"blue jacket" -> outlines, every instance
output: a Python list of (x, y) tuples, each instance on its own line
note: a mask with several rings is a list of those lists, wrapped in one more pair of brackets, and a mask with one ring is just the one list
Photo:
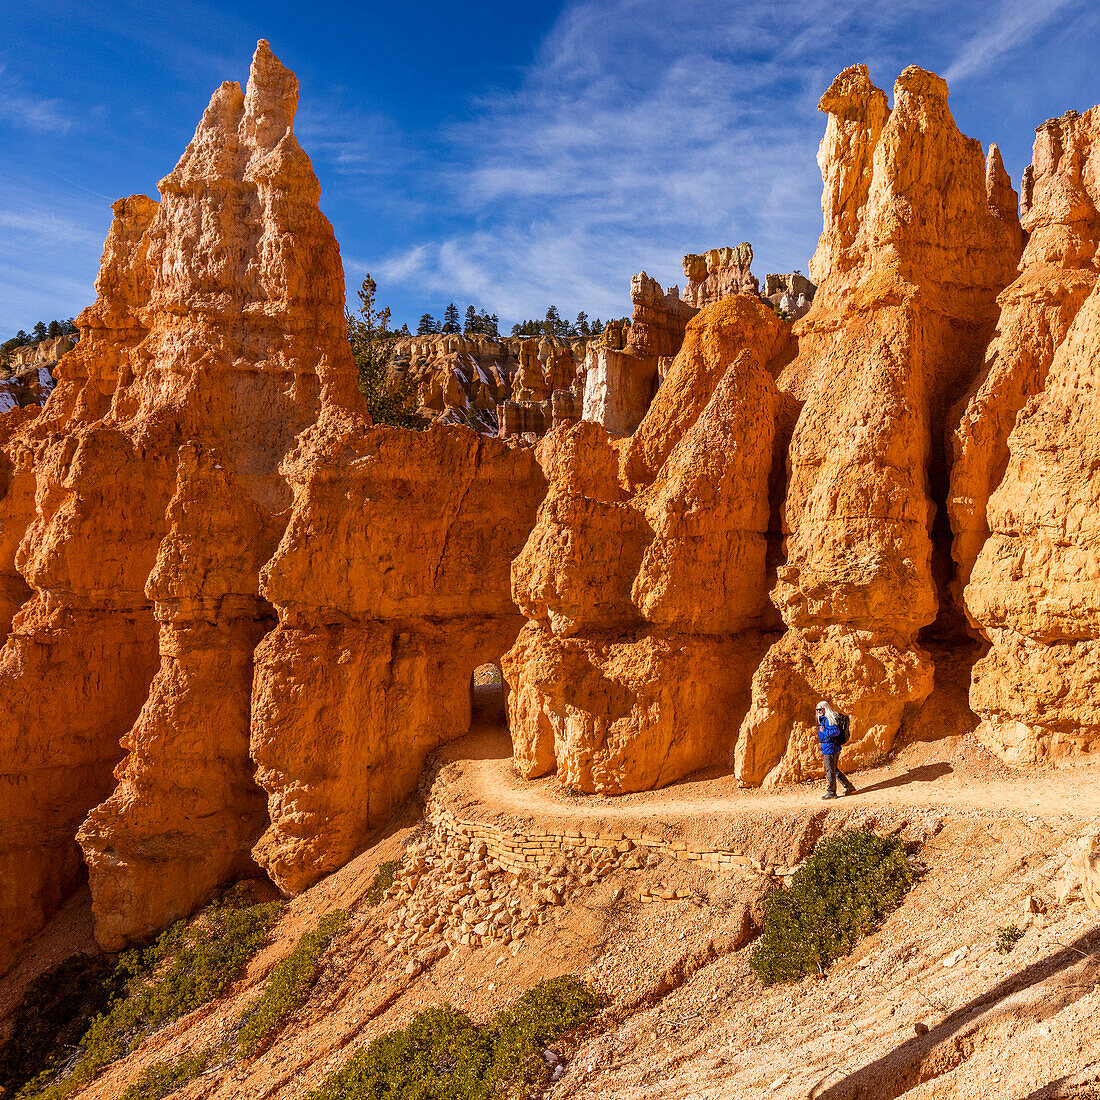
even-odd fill
[(818, 719), (818, 732), (820, 748), (823, 755), (828, 755), (839, 753), (842, 747), (840, 741), (840, 730), (836, 724), (829, 723), (825, 716), (821, 715)]

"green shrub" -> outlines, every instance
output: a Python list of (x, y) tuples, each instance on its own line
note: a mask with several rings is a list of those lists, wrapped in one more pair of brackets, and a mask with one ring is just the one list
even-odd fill
[(380, 865), (371, 885), (366, 892), (365, 899), (366, 904), (372, 906), (378, 905), (383, 899), (385, 893), (393, 884), (396, 873), (401, 865), (401, 860), (385, 861)]
[(750, 958), (750, 966), (765, 985), (778, 981), (792, 981), (811, 973), (822, 972), (900, 905), (914, 878), (901, 840), (858, 830), (848, 830), (821, 842), (793, 878), (790, 888), (773, 890), (766, 899), (763, 933)]
[(281, 909), (279, 902), (247, 906), (239, 895), (231, 892), (205, 910), (194, 923), (177, 922), (148, 947), (130, 949), (119, 958), (113, 978), (118, 990), (105, 1010), (94, 1018), (80, 1041), (80, 1055), (72, 1071), (38, 1093), (23, 1091), (24, 1096), (36, 1095), (42, 1100), (63, 1100), (90, 1082), (110, 1063), (128, 1053), (153, 1032), (221, 994), (264, 942)]
[(1013, 924), (999, 928), (994, 945), (996, 951), (1001, 954), (1008, 954), (1025, 934), (1024, 930)]
[(18, 1093), (27, 1082), (48, 1081), (68, 1057), (86, 1029), (90, 1019), (104, 1009), (113, 996), (120, 991), (120, 984), (115, 978), (115, 968), (106, 957), (82, 954), (73, 957), (41, 975), (30, 984), (13, 1016), (8, 1038), (0, 1048), (0, 1095), (9, 1096)]
[(406, 1028), (380, 1036), (331, 1075), (309, 1096), (309, 1100), (494, 1100), (522, 1097), (546, 1083), (550, 1073), (542, 1055), (542, 1048), (591, 1018), (599, 1004), (596, 995), (575, 977), (563, 976), (542, 982), (483, 1026), (474, 1025), (468, 1016), (445, 1004), (420, 1013)]
[(213, 1051), (205, 1050), (195, 1055), (184, 1055), (176, 1061), (171, 1063), (162, 1061), (154, 1062), (143, 1071), (136, 1082), (122, 1094), (121, 1100), (158, 1100), (181, 1088), (202, 1073), (213, 1057)]
[(259, 996), (238, 1017), (238, 1047), (245, 1056), (255, 1053), (269, 1038), (289, 1014), (305, 1000), (321, 969), (321, 954), (346, 921), (346, 914), (340, 910), (324, 916), (315, 930), (302, 935), (292, 952), (272, 969)]

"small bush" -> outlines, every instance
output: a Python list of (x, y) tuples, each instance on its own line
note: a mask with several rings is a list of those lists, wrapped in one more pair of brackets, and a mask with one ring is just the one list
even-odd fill
[(1013, 924), (998, 929), (994, 947), (999, 954), (1008, 954), (1025, 934), (1024, 930)]
[(858, 830), (848, 830), (821, 842), (793, 878), (790, 888), (773, 890), (766, 899), (763, 933), (750, 958), (750, 966), (765, 985), (780, 981), (794, 981), (806, 974), (823, 972), (835, 960), (847, 953), (860, 938), (874, 930), (888, 914), (900, 905), (914, 878), (902, 843), (897, 837), (884, 837)]
[(264, 942), (281, 909), (279, 902), (247, 906), (232, 892), (206, 909), (194, 923), (177, 922), (148, 947), (131, 949), (121, 955), (112, 978), (119, 990), (105, 1010), (94, 1018), (80, 1041), (80, 1055), (71, 1072), (36, 1093), (24, 1090), (22, 1095), (37, 1095), (40, 1100), (63, 1100), (90, 1082), (110, 1063), (126, 1054), (153, 1032), (220, 995)]
[(305, 1000), (321, 969), (321, 955), (346, 920), (346, 914), (339, 910), (324, 916), (315, 930), (302, 936), (291, 953), (274, 967), (266, 979), (262, 993), (239, 1016), (238, 1046), (242, 1054), (248, 1056), (260, 1049), (291, 1012)]
[(202, 1073), (213, 1057), (212, 1050), (205, 1050), (195, 1055), (185, 1055), (176, 1061), (171, 1063), (162, 1061), (154, 1062), (143, 1071), (136, 1082), (122, 1094), (121, 1100), (158, 1100), (178, 1090)]
[(451, 1100), (493, 1100), (523, 1097), (546, 1082), (550, 1074), (541, 1049), (592, 1017), (599, 1003), (594, 993), (575, 977), (565, 976), (544, 981), (527, 992), (521, 999), (480, 1028), (467, 1015), (445, 1004), (418, 1014), (406, 1028), (381, 1036), (351, 1058), (342, 1069), (334, 1072), (309, 1096), (309, 1100)]
[(366, 905), (375, 906), (382, 902), (385, 892), (393, 885), (397, 870), (401, 865), (402, 860), (384, 861), (379, 867), (374, 879), (365, 896)]

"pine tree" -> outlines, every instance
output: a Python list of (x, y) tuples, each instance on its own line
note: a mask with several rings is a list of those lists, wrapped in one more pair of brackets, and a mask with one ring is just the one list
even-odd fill
[(463, 329), (464, 334), (469, 335), (477, 334), (482, 331), (477, 312), (472, 304), (467, 307)]
[(444, 321), (441, 331), (446, 334), (455, 334), (461, 331), (457, 306), (452, 302), (447, 306), (444, 316)]
[(591, 335), (591, 330), (588, 321), (587, 313), (583, 311), (578, 313), (575, 328), (576, 335), (582, 337), (587, 337)]
[(495, 313), (488, 317), (486, 328), (486, 334), (494, 339), (499, 339), (499, 318)]
[(605, 325), (598, 316), (596, 320), (591, 327), (591, 334), (594, 336), (599, 335), (604, 331)]
[(34, 327), (34, 342), (38, 342), (47, 339), (47, 329), (45, 323), (39, 320)]
[(25, 346), (33, 342), (33, 338), (26, 331), (21, 329), (16, 334), (15, 339), (18, 340), (21, 346)]
[(387, 371), (395, 334), (389, 330), (390, 312), (388, 307), (378, 308), (376, 304), (376, 283), (368, 273), (359, 292), (361, 305), (357, 316), (346, 314), (347, 332), (357, 370), (358, 385), (374, 423), (399, 427), (412, 426), (414, 419), (408, 410), (415, 398), (415, 385), (405, 378), (392, 386)]
[(60, 323), (56, 320), (52, 320), (47, 329), (47, 334), (49, 338), (55, 338), (62, 335), (62, 331)]
[(425, 313), (421, 317), (418, 324), (417, 335), (424, 335), (437, 333), (439, 330), (439, 325), (435, 318), (429, 313)]

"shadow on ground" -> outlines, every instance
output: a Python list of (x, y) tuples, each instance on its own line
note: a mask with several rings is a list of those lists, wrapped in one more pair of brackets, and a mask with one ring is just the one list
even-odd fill
[(946, 762), (939, 762), (912, 768), (899, 775), (885, 779), (871, 786), (859, 788), (858, 794), (866, 794), (919, 782), (931, 782), (950, 774), (954, 771), (953, 766)]
[[(1100, 975), (1100, 932), (1091, 931), (1052, 955), (1029, 966), (952, 1012), (927, 1034), (913, 1038), (835, 1084), (826, 1086), (824, 1081), (809, 1094), (819, 1100), (895, 1100), (920, 1083), (949, 1073), (970, 1058), (989, 1030), (1010, 1020), (1036, 1022), (1049, 1018), (1090, 990)], [(1041, 984), (1047, 987), (1040, 996), (1010, 1004), (1009, 999)], [(1050, 1095), (1043, 1088), (1032, 1095), (1039, 1097)]]

